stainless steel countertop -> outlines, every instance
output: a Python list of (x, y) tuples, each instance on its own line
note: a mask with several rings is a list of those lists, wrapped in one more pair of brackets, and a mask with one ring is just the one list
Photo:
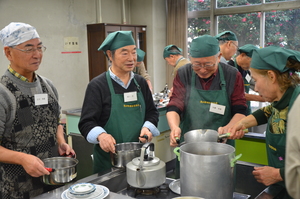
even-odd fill
[[(113, 169), (112, 171), (103, 175), (95, 174), (92, 175), (77, 181), (69, 183), (61, 187), (56, 189), (40, 195), (36, 197), (33, 198), (36, 199), (59, 199), (61, 198), (61, 194), (67, 189), (74, 184), (85, 182), (89, 182), (95, 184), (100, 184), (109, 188), (110, 192), (108, 196), (104, 199), (127, 199), (134, 198), (127, 195), (126, 192), (127, 183), (126, 182), (126, 174), (124, 169)], [(251, 195), (242, 194), (234, 192), (233, 199), (249, 199)], [(167, 198), (170, 198), (179, 197), (179, 195), (175, 194), (170, 190), (170, 194), (168, 194)], [(166, 183), (167, 185), (175, 179), (167, 178), (166, 179)], [(136, 198), (143, 198), (143, 196), (140, 196)], [(150, 197), (144, 196), (146, 197), (144, 198), (152, 198)], [(156, 196), (151, 197), (156, 199)], [(160, 199), (161, 197), (157, 198)]]

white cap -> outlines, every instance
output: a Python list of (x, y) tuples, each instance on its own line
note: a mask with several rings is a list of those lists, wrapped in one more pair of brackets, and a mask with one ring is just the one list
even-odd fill
[(32, 26), (31, 25), (20, 22), (12, 22), (0, 31), (0, 39), (4, 47), (5, 46), (13, 46), (18, 45), (32, 39), (39, 38), (40, 38), (35, 28)]

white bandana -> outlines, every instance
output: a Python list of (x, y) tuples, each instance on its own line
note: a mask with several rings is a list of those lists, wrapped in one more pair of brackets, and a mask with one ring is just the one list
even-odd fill
[(18, 45), (27, 41), (35, 38), (39, 38), (39, 36), (35, 28), (32, 26), (31, 25), (19, 22), (12, 22), (0, 31), (0, 39), (3, 44), (3, 46), (13, 46)]

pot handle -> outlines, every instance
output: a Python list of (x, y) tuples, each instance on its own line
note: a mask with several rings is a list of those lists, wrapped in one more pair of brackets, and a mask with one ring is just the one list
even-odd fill
[(173, 148), (175, 149), (173, 150), (178, 159), (179, 162), (180, 160), (180, 147), (175, 147), (177, 148)]
[(234, 167), (236, 162), (237, 162), (237, 160), (243, 155), (241, 154), (240, 154), (236, 156), (230, 161), (231, 167)]

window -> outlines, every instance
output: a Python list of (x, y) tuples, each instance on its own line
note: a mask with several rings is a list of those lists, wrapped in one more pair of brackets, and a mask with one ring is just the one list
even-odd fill
[(226, 30), (229, 30), (235, 33), (238, 38), (239, 42), (239, 46), (242, 46), (246, 44), (251, 44), (259, 46), (260, 44), (260, 21), (261, 13), (259, 12), (257, 13), (239, 14), (231, 15), (227, 15), (219, 16), (218, 19), (219, 23), (218, 24), (218, 32), (222, 32)]
[(224, 0), (218, 0), (217, 2), (217, 6), (218, 8), (227, 7), (239, 6), (250, 5), (260, 4), (261, 2), (261, 0), (230, 0), (232, 1)]
[[(262, 0), (188, 0), (188, 44), (195, 37), (205, 34), (215, 35), (225, 30), (229, 30), (235, 32), (239, 41), (239, 46), (247, 44), (253, 44), (263, 47), (273, 45), (281, 46), (286, 48), (300, 51), (300, 6), (299, 1), (291, 0), (266, 0), (262, 7)], [(216, 4), (215, 8), (211, 7)], [(210, 14), (214, 12), (214, 16)]]

